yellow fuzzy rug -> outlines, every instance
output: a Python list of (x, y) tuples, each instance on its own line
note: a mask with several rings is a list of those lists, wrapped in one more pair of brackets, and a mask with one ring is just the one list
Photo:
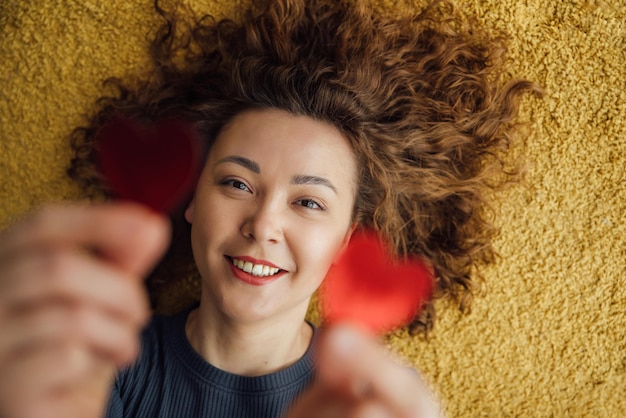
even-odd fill
[[(498, 208), (503, 232), (497, 242), (502, 257), (498, 264), (486, 271), (486, 292), (476, 299), (472, 314), (464, 316), (440, 301), (438, 322), (429, 342), (397, 332), (388, 339), (392, 348), (409, 358), (436, 389), (448, 417), (489, 417), (512, 416), (541, 417), (626, 417), (626, 3), (622, 0), (457, 0), (460, 8), (486, 25), (507, 31), (511, 36), (512, 73), (539, 82), (548, 92), (543, 100), (527, 97), (522, 106), (522, 119), (533, 123), (530, 137), (513, 152), (524, 156), (529, 166), (526, 185), (513, 187), (502, 194)], [(0, 0), (0, 227), (5, 227), (40, 203), (81, 196), (64, 174), (70, 154), (67, 139), (69, 132), (95, 110), (94, 100), (103, 92), (101, 82), (105, 77), (142, 74), (147, 68), (146, 38), (157, 22), (151, 8), (152, 0), (68, 0), (64, 1)], [(187, 2), (219, 16), (236, 15), (245, 1), (217, 0)], [(393, 0), (378, 0), (388, 8), (406, 9)]]

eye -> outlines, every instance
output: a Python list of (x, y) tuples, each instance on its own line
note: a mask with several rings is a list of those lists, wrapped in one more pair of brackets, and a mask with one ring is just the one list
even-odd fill
[(316, 210), (325, 210), (325, 208), (319, 203), (312, 199), (301, 199), (294, 202), (298, 205), (303, 207), (307, 209)]
[(221, 185), (225, 186), (229, 186), (236, 189), (248, 192), (251, 192), (250, 188), (242, 181), (235, 179), (225, 179), (220, 182)]

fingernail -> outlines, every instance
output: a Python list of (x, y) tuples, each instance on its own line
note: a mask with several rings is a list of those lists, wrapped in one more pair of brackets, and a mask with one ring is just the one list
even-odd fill
[(372, 387), (366, 380), (356, 379), (350, 382), (350, 390), (353, 396), (357, 399), (365, 399), (371, 396), (373, 392)]
[(372, 404), (363, 410), (360, 416), (363, 418), (392, 418), (393, 416), (387, 409), (380, 405), (376, 404)]
[(358, 344), (356, 333), (351, 329), (345, 326), (337, 326), (331, 330), (329, 337), (330, 341), (330, 345), (335, 355), (346, 358), (352, 355)]

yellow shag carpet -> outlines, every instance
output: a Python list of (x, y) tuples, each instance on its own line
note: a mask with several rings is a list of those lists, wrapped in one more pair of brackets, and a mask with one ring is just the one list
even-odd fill
[[(499, 209), (502, 232), (496, 244), (502, 256), (497, 265), (486, 270), (486, 291), (475, 300), (473, 312), (465, 317), (444, 302), (438, 302), (439, 319), (429, 341), (398, 332), (387, 339), (392, 348), (411, 360), (437, 391), (448, 417), (626, 417), (626, 3), (622, 0), (457, 0), (464, 13), (491, 27), (504, 30), (511, 35), (512, 74), (539, 82), (548, 92), (544, 100), (529, 97), (523, 102), (521, 118), (532, 125), (530, 137), (513, 149), (515, 155), (524, 155), (529, 167), (526, 184), (510, 188), (500, 195)], [(96, 109), (94, 102), (103, 92), (101, 81), (110, 76), (140, 75), (147, 70), (147, 38), (157, 23), (150, 0), (68, 0), (62, 1), (0, 0), (0, 227), (5, 227), (44, 202), (80, 198), (79, 190), (64, 176), (69, 157), (68, 134)], [(185, 0), (196, 9), (220, 16), (237, 16), (246, 0)], [(398, 0), (377, 0), (385, 7), (406, 13), (406, 5)]]

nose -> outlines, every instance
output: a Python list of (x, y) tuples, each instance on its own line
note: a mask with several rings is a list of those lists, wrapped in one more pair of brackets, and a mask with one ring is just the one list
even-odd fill
[(280, 242), (283, 236), (281, 211), (276, 203), (268, 201), (262, 203), (255, 207), (252, 211), (244, 220), (241, 226), (241, 231), (242, 235), (249, 239), (259, 242), (274, 243)]

